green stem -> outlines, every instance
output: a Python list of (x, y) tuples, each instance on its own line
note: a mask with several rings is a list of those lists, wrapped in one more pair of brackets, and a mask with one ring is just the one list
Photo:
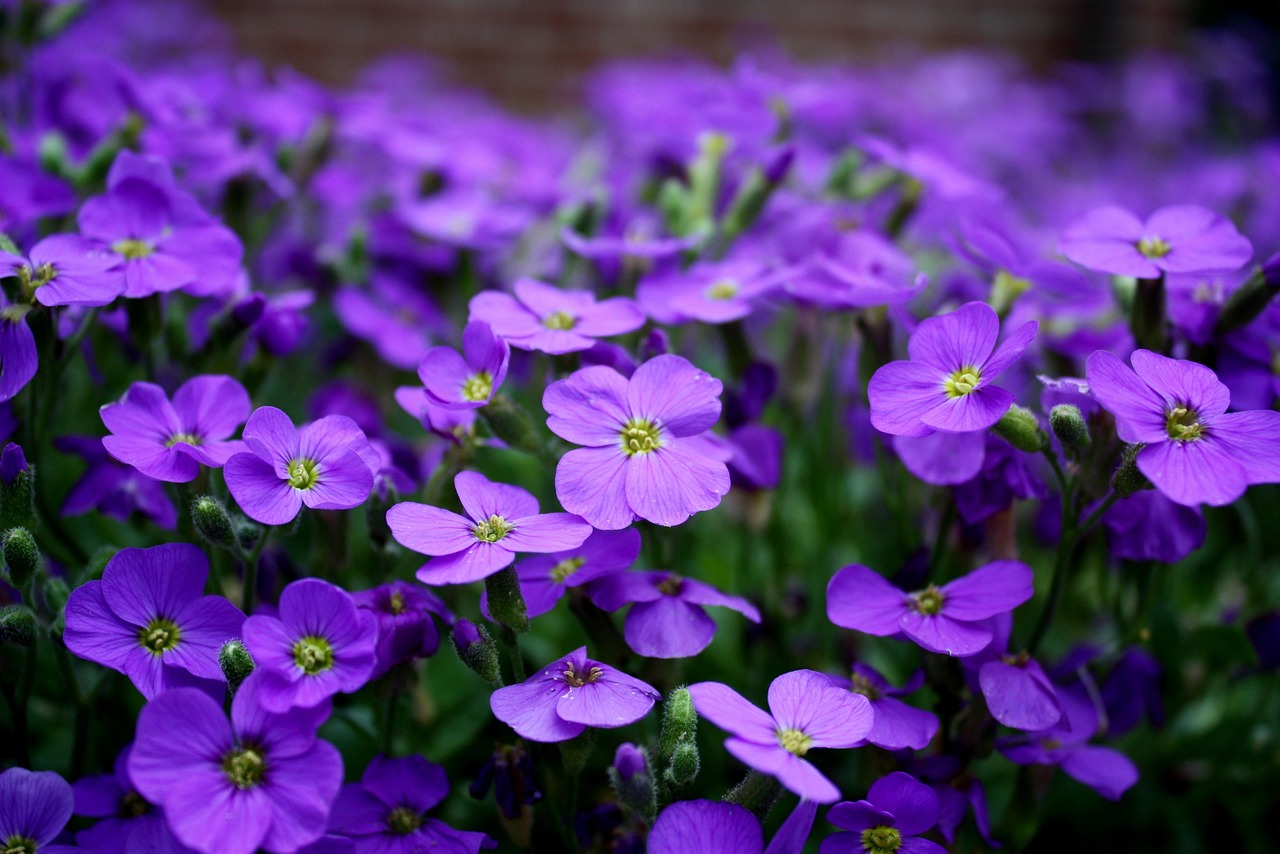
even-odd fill
[(252, 551), (247, 555), (241, 554), (244, 567), (242, 602), (242, 609), (246, 615), (251, 615), (255, 606), (257, 578), (260, 557), (272, 532), (272, 527), (264, 525), (261, 533)]
[(71, 777), (79, 777), (83, 774), (86, 751), (89, 723), (87, 702), (76, 675), (66, 647), (60, 640), (54, 640), (53, 645), (58, 667), (75, 707), (74, 722), (74, 732), (71, 753)]
[(394, 730), (400, 695), (398, 691), (392, 690), (387, 700), (382, 731), (381, 752), (388, 757), (393, 754)]

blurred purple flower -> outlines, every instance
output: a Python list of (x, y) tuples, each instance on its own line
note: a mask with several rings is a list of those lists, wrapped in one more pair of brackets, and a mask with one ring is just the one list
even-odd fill
[[(568, 588), (580, 586), (609, 575), (627, 570), (640, 554), (641, 538), (638, 531), (631, 527), (620, 531), (593, 530), (578, 548), (523, 559), (515, 565), (529, 618), (549, 612), (566, 593)], [(481, 593), (481, 610), (487, 615), (487, 591)]]
[(597, 302), (594, 295), (588, 291), (561, 289), (534, 279), (520, 278), (513, 285), (514, 295), (494, 290), (482, 291), (470, 300), (470, 321), (488, 323), (494, 332), (513, 347), (558, 355), (585, 350), (594, 346), (597, 338), (624, 334), (640, 328), (645, 323), (645, 315), (631, 299), (616, 297)]
[(1105, 273), (1152, 279), (1170, 273), (1231, 272), (1243, 266), (1252, 255), (1252, 246), (1227, 219), (1207, 209), (1193, 205), (1178, 205), (1159, 209), (1144, 221), (1122, 208), (1107, 206), (1088, 211), (1067, 226), (1062, 235), (1061, 250), (1067, 258), (1085, 267)]
[(88, 469), (70, 490), (61, 509), (63, 516), (76, 516), (93, 510), (125, 522), (135, 512), (140, 512), (162, 528), (173, 529), (177, 523), (177, 512), (162, 483), (110, 457), (98, 436), (62, 436), (54, 439), (54, 447), (61, 451), (77, 454), (88, 462)]

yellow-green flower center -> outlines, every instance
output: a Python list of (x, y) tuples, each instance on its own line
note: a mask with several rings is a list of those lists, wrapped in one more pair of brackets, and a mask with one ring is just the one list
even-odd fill
[(47, 262), (37, 266), (34, 271), (27, 265), (21, 266), (18, 271), (18, 277), (25, 290), (34, 290), (47, 284), (57, 278), (57, 270), (53, 264)]
[(979, 384), (981, 376), (980, 370), (976, 367), (968, 366), (955, 371), (946, 378), (943, 383), (945, 391), (950, 398), (957, 398), (971, 393)]
[(405, 603), (403, 595), (399, 590), (394, 590), (389, 597), (389, 610), (392, 615), (401, 615), (405, 610)]
[(1148, 236), (1139, 240), (1137, 247), (1140, 253), (1147, 258), (1160, 258), (1165, 256), (1170, 252), (1172, 247), (1166, 242), (1158, 236)]
[(584, 674), (578, 674), (573, 664), (568, 663), (562, 674), (564, 682), (571, 687), (579, 687), (596, 682), (602, 675), (602, 669), (597, 666), (593, 666)]
[(314, 487), (319, 479), (319, 468), (316, 461), (304, 458), (290, 460), (287, 466), (288, 481), (290, 485), (296, 489), (305, 490)]
[(730, 279), (722, 279), (714, 282), (706, 288), (705, 294), (708, 299), (717, 300), (728, 300), (737, 296), (740, 291), (740, 286), (737, 281)]
[(181, 631), (174, 621), (158, 616), (139, 631), (139, 640), (142, 646), (158, 656), (176, 647), (181, 637)]
[(870, 854), (893, 854), (898, 851), (902, 843), (901, 834), (897, 829), (882, 825), (863, 830), (861, 836), (862, 847)]
[(464, 400), (472, 402), (485, 402), (490, 398), (493, 388), (492, 376), (486, 371), (480, 371), (467, 379), (463, 384), (462, 395)]
[(940, 590), (932, 584), (923, 590), (910, 595), (913, 609), (924, 615), (937, 615), (943, 608), (944, 596)]
[(145, 241), (133, 239), (127, 239), (114, 242), (111, 246), (112, 250), (130, 260), (145, 258), (153, 254), (155, 250), (154, 246)]
[(307, 675), (315, 675), (333, 668), (334, 659), (332, 646), (326, 639), (318, 636), (310, 635), (303, 637), (294, 643), (292, 650), (295, 662)]
[(577, 322), (575, 317), (564, 311), (560, 310), (547, 315), (543, 320), (544, 327), (551, 330), (569, 330), (573, 329)]
[(166, 443), (166, 447), (172, 447), (179, 443), (184, 443), (193, 446), (198, 446), (202, 443), (200, 437), (192, 433), (186, 432), (177, 432)]
[(793, 728), (784, 728), (777, 731), (778, 742), (784, 749), (796, 756), (801, 757), (808, 752), (812, 745), (813, 739), (800, 730)]
[(267, 770), (267, 765), (262, 751), (252, 746), (243, 746), (227, 753), (222, 759), (222, 769), (232, 783), (240, 790), (250, 789), (262, 783)]
[(386, 820), (388, 831), (394, 835), (408, 835), (420, 828), (423, 822), (421, 814), (406, 805), (392, 809)]
[(667, 596), (675, 596), (679, 594), (683, 587), (683, 581), (682, 577), (672, 572), (665, 580), (658, 584), (658, 590), (663, 594)]
[(504, 517), (497, 515), (491, 515), (488, 519), (477, 523), (473, 530), (475, 537), (481, 541), (491, 543), (501, 540), (515, 527), (506, 521)]
[(649, 453), (661, 446), (660, 437), (660, 428), (652, 421), (640, 418), (632, 418), (625, 423), (620, 434), (622, 449), (627, 456), (632, 456)]
[(581, 557), (573, 557), (561, 561), (552, 567), (550, 574), (553, 580), (557, 583), (563, 583), (567, 578), (575, 573), (585, 562), (585, 558)]
[(1167, 434), (1173, 439), (1179, 441), (1192, 441), (1200, 439), (1203, 435), (1204, 425), (1199, 422), (1198, 413), (1180, 404), (1168, 412), (1166, 422)]
[(3, 848), (0, 848), (0, 854), (36, 854), (37, 848), (37, 844), (35, 840), (23, 836), (13, 835), (3, 842)]
[(866, 697), (870, 700), (875, 700), (881, 698), (881, 693), (877, 687), (866, 677), (860, 674), (854, 673), (851, 678), (852, 685), (851, 688), (852, 692)]

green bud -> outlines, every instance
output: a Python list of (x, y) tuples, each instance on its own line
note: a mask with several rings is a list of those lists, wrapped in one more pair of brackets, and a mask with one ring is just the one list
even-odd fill
[(235, 529), (231, 518), (223, 503), (210, 496), (201, 496), (193, 501), (191, 508), (192, 520), (197, 533), (209, 544), (226, 549), (234, 549), (236, 544)]
[(256, 667), (254, 660), (242, 641), (238, 639), (232, 639), (224, 643), (218, 654), (218, 662), (228, 686), (229, 693), (234, 695), (240, 686)]
[(1048, 446), (1048, 437), (1040, 428), (1036, 416), (1028, 408), (1013, 405), (991, 429), (997, 435), (1004, 439), (1016, 448), (1027, 453), (1039, 453)]
[(38, 630), (38, 623), (34, 611), (25, 605), (17, 604), (12, 604), (0, 607), (0, 642), (5, 642), (24, 647), (32, 647), (36, 641)]
[(692, 740), (679, 744), (671, 755), (669, 764), (664, 773), (664, 777), (669, 784), (676, 787), (686, 786), (695, 780), (700, 770), (700, 757), (696, 744)]
[(671, 759), (678, 746), (684, 743), (692, 743), (696, 734), (698, 718), (688, 687), (682, 686), (673, 690), (665, 702), (663, 708), (663, 718), (659, 743), (660, 756), (665, 760)]
[(529, 622), (526, 605), (521, 592), (517, 573), (513, 567), (508, 566), (502, 570), (486, 577), (485, 581), (489, 611), (495, 621), (517, 633), (528, 632)]
[(1092, 443), (1088, 425), (1078, 407), (1070, 404), (1061, 404), (1053, 407), (1050, 413), (1050, 425), (1054, 434), (1060, 441), (1069, 458), (1078, 461)]
[(503, 685), (497, 645), (485, 627), (461, 617), (455, 624), (450, 636), (451, 643), (460, 660), (487, 683), (496, 688)]
[(1137, 492), (1155, 488), (1149, 480), (1138, 468), (1136, 462), (1137, 456), (1145, 446), (1144, 444), (1125, 445), (1122, 454), (1122, 461), (1113, 474), (1111, 482), (1112, 489), (1122, 498), (1127, 498)]
[(14, 586), (25, 592), (29, 589), (41, 567), (41, 554), (33, 536), (25, 527), (15, 527), (6, 531), (3, 536), (2, 546), (3, 556)]
[(34, 505), (35, 478), (36, 474), (35, 468), (24, 465), (21, 470), (16, 472), (11, 478), (0, 477), (0, 531), (18, 527), (33, 528), (36, 520)]
[(585, 768), (595, 744), (596, 732), (594, 728), (588, 727), (583, 733), (576, 737), (559, 743), (562, 758), (566, 772), (572, 776), (580, 775)]
[(265, 534), (261, 525), (238, 514), (234, 521), (235, 540), (240, 550), (247, 553), (252, 552), (257, 545), (259, 538)]
[(480, 411), (494, 435), (501, 439), (511, 447), (535, 455), (544, 454), (545, 444), (525, 410), (505, 395), (495, 394), (489, 402)]
[(107, 563), (120, 551), (117, 546), (100, 546), (91, 556), (81, 573), (78, 582), (82, 584), (88, 581), (100, 580)]

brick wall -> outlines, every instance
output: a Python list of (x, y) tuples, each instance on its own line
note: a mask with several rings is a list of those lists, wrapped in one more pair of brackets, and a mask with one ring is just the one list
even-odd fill
[(991, 44), (1016, 52), (1039, 64), (1066, 57), (1098, 58), (1148, 46), (1175, 46), (1185, 31), (1190, 0), (210, 0), (213, 9), (232, 25), (242, 49), (274, 62), (280, 60), (324, 81), (342, 82), (374, 58), (391, 51), (421, 50), (445, 60), (460, 81), (482, 87), (517, 109), (540, 110), (572, 99), (582, 72), (609, 58), (685, 51), (725, 62), (744, 47), (772, 40), (797, 58), (857, 60), (910, 44), (932, 50)]

